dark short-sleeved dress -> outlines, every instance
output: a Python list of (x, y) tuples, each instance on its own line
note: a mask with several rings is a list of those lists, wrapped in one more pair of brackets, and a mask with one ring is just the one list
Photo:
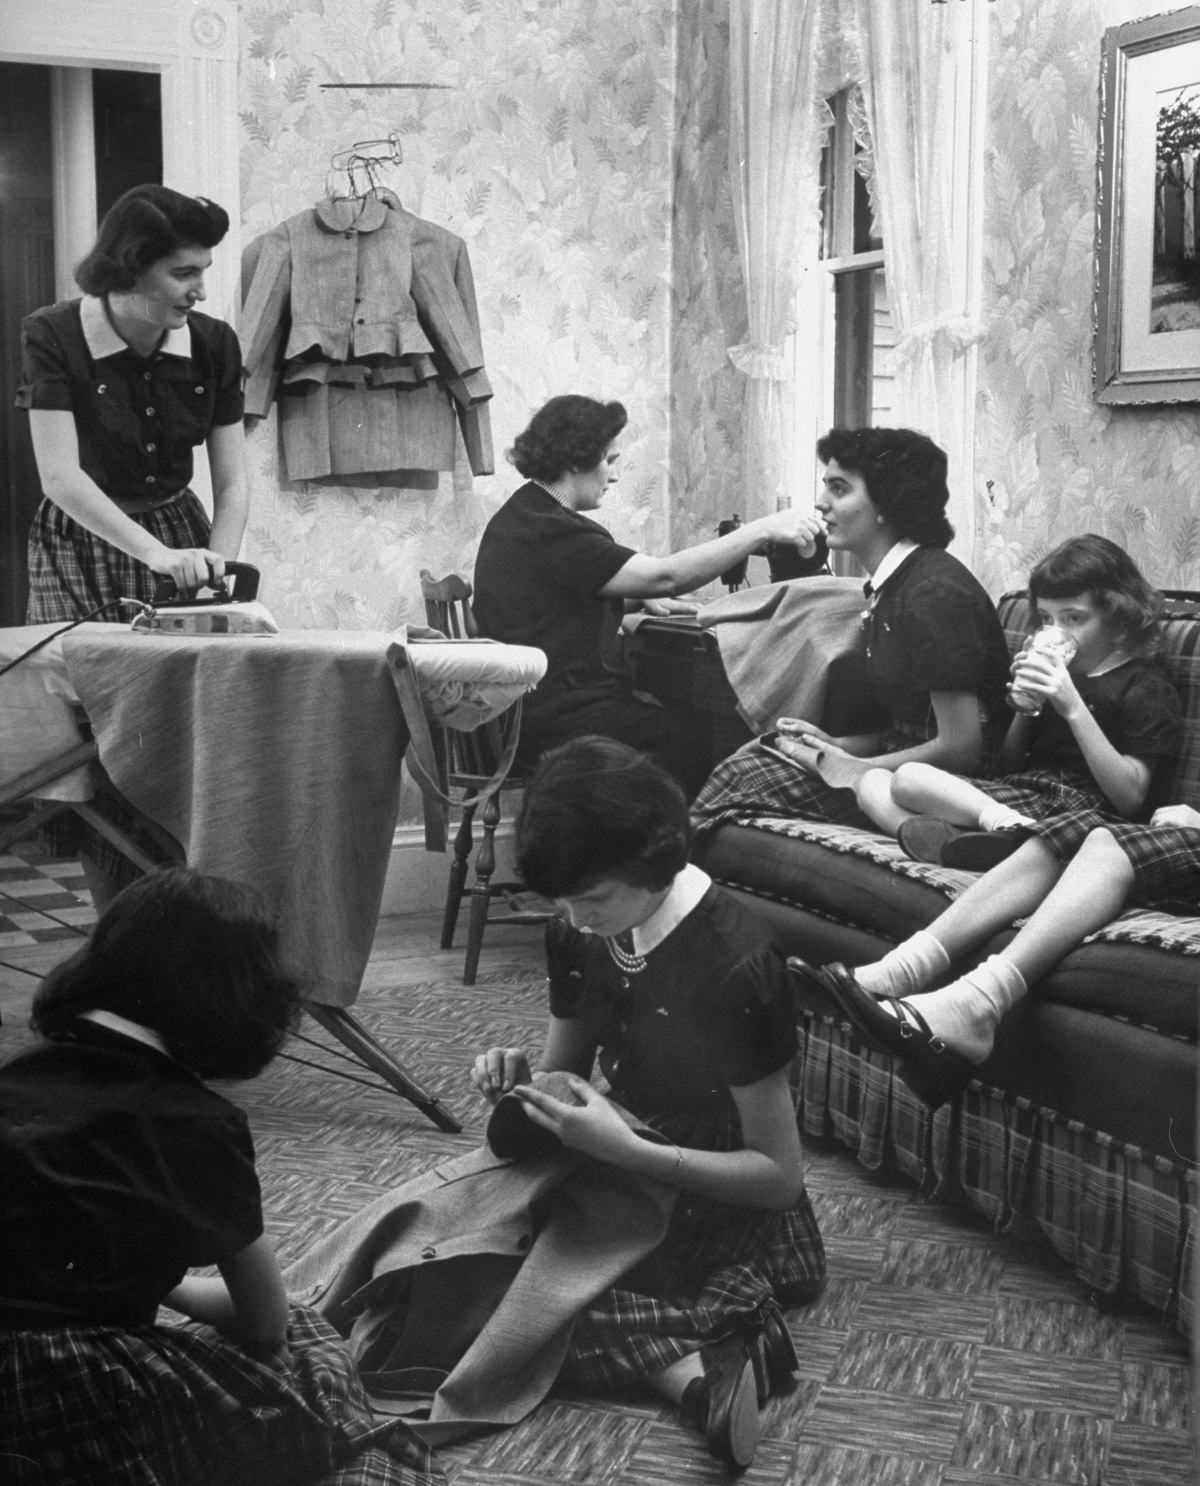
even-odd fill
[(426, 1486), (439, 1478), (426, 1449), (402, 1426), (376, 1424), (343, 1341), (314, 1311), (291, 1308), (288, 1365), (257, 1360), (209, 1325), (155, 1325), (158, 1304), (190, 1269), (216, 1264), (241, 1251), (264, 1231), (250, 1132), (244, 1114), (167, 1056), (131, 1038), (80, 1020), (71, 1039), (38, 1044), (0, 1066), (0, 1391), (5, 1481), (17, 1486), (91, 1486), (108, 1479), (144, 1486), (241, 1486), (250, 1481), (290, 1486), (319, 1481), (347, 1486)]
[[(998, 615), (985, 590), (963, 564), (941, 548), (922, 546), (909, 553), (870, 598), (862, 625), (866, 668), (881, 709), (890, 720), (881, 733), (877, 753), (895, 752), (936, 737), (937, 726), (930, 699), (932, 692), (975, 693), (978, 697), (986, 760), (1001, 743), (1010, 715), (1005, 699), (1009, 670), (1008, 649)], [(693, 804), (693, 825), (699, 833), (728, 822), (747, 823), (763, 815), (807, 819), (875, 828), (858, 808), (852, 790), (834, 788), (752, 742), (718, 765)]]
[[(72, 412), (78, 438), (81, 467), (113, 502), (170, 548), (207, 546), (211, 526), (206, 511), (189, 486), (193, 473), (193, 449), (205, 441), (213, 426), (240, 423), (243, 410), (241, 353), (235, 333), (226, 323), (193, 310), (185, 328), (168, 333), (158, 351), (145, 358), (126, 345), (107, 322), (102, 301), (89, 297), (39, 309), (22, 322), (22, 383), (14, 399), (18, 409)], [(46, 497), (34, 514), (29, 539), (29, 624), (75, 619), (121, 597), (152, 598), (158, 579), (152, 571), (75, 522)], [(122, 616), (114, 607), (100, 617), (114, 621)]]
[[(1181, 703), (1173, 683), (1157, 658), (1133, 658), (1100, 675), (1074, 677), (1077, 690), (1107, 739), (1119, 753), (1141, 759), (1151, 768), (1151, 799), (1158, 774), (1178, 755), (1182, 733)], [(1068, 722), (1049, 704), (1033, 721), (1025, 764), (1019, 771), (996, 778), (971, 780), (984, 794), (1039, 821), (1096, 811), (1113, 815), (1113, 808), (1092, 775)]]
[[(630, 975), (616, 967), (603, 940), (554, 920), (547, 931), (551, 1013), (580, 1020), (599, 1047), (599, 1065), (616, 1101), (680, 1146), (713, 1150), (741, 1149), (743, 1140), (731, 1086), (752, 1084), (788, 1065), (797, 1052), (795, 1013), (784, 960), (769, 929), (722, 888), (710, 884), (700, 901), (645, 958), (645, 970)], [(663, 1244), (578, 1318), (563, 1376), (582, 1385), (609, 1389), (640, 1379), (732, 1331), (757, 1325), (768, 1307), (811, 1300), (820, 1291), (825, 1271), (824, 1248), (807, 1192), (785, 1212), (733, 1205), (682, 1193)]]
[(519, 761), (527, 766), (544, 750), (588, 732), (613, 737), (654, 756), (693, 796), (711, 766), (692, 727), (664, 708), (632, 694), (630, 678), (616, 645), (624, 602), (600, 596), (599, 590), (636, 554), (590, 517), (565, 509), (541, 486), (530, 481), (519, 488), (490, 520), (482, 536), (474, 568), (474, 611), (482, 634), (492, 639), (539, 648), (547, 655), (547, 675), (524, 703)]

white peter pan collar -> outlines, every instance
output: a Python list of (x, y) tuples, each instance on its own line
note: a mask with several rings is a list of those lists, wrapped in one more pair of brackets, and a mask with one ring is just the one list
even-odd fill
[(688, 863), (674, 879), (666, 897), (648, 919), (631, 929), (634, 954), (646, 955), (670, 935), (699, 903), (711, 885), (712, 880), (709, 875), (693, 863)]
[[(129, 346), (117, 333), (109, 321), (102, 298), (86, 295), (80, 300), (80, 318), (85, 341), (92, 358), (97, 360), (131, 350)], [(186, 359), (191, 357), (192, 349), (189, 328), (185, 326), (168, 331), (156, 354), (172, 355)]]

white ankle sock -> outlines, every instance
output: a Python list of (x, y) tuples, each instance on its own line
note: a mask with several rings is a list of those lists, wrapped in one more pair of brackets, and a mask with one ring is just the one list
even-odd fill
[(973, 1062), (983, 1062), (991, 1052), (995, 1031), (1002, 1018), (1026, 993), (1028, 987), (1018, 966), (1004, 955), (993, 955), (980, 965), (945, 988), (905, 998), (909, 1004), (924, 1016), (932, 1031), (952, 1048)]
[(950, 967), (950, 958), (944, 947), (929, 931), (922, 929), (887, 953), (878, 961), (855, 970), (855, 978), (869, 991), (895, 996), (905, 996), (920, 991)]
[(991, 802), (980, 809), (978, 824), (980, 829), (987, 831), (996, 831), (1011, 830), (1030, 823), (1030, 819), (1009, 806), (998, 802)]

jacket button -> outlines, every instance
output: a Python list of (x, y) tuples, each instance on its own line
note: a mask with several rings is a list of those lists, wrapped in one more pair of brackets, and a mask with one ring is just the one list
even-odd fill
[(433, 1246), (429, 1245), (424, 1247), (421, 1251), (421, 1257), (424, 1259), (434, 1259), (437, 1255), (437, 1249)]
[(203, 395), (205, 390), (203, 385), (197, 385), (194, 390), (197, 395)]
[(521, 1235), (517, 1240), (516, 1246), (519, 1252), (527, 1252), (531, 1245), (531, 1239), (529, 1235)]
[(148, 406), (145, 411), (146, 416), (150, 417), (155, 415), (156, 409), (152, 406)]

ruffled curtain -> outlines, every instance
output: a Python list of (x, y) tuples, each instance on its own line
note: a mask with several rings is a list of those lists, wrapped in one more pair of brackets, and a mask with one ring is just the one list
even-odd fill
[(823, 19), (837, 7), (833, 0), (730, 0), (730, 167), (736, 232), (748, 303), (748, 341), (728, 348), (729, 358), (746, 379), (744, 408), (744, 509), (751, 518), (794, 502), (798, 485), (794, 410), (796, 394), (787, 339), (794, 329), (796, 291), (802, 264), (816, 257), (820, 152), (829, 115), (817, 84), (823, 45)]
[(954, 198), (957, 133), (963, 126), (957, 112), (957, 65), (970, 17), (970, 6), (880, 3), (876, 0), (851, 0), (856, 22), (857, 69), (874, 157), (874, 193), (881, 216), (889, 291), (897, 334), (895, 356), (897, 421), (923, 429), (948, 451), (951, 479), (951, 515), (965, 553), (970, 551), (974, 526), (969, 451), (963, 448), (965, 379), (960, 358), (981, 335), (981, 326), (968, 315), (961, 242), (955, 242)]

